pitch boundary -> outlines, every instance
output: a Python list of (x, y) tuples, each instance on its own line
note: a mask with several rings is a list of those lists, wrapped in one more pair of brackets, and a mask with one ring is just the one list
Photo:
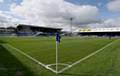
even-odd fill
[(43, 63), (34, 58), (20, 50), (21, 49), (16, 48), (13, 46), (9, 44), (2, 44), (2, 46), (9, 50), (9, 48), (11, 48), (16, 51), (28, 58), (36, 63), (49, 70), (53, 72), (54, 73), (59, 74), (57, 73), (61, 73), (71, 68), (76, 65), (89, 58), (95, 55), (100, 52), (104, 49), (108, 47), (118, 40), (119, 39), (115, 40), (114, 40), (107, 44), (101, 48), (90, 54), (81, 59), (79, 59), (79, 60), (75, 62), (70, 65), (70, 64), (64, 68), (59, 71), (57, 71), (49, 67), (50, 66), (54, 64), (48, 65), (49, 64), (45, 64)]

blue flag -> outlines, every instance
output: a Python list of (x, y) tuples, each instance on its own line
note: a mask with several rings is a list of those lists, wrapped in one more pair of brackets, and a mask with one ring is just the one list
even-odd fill
[(58, 32), (56, 35), (56, 40), (59, 44), (60, 42), (61, 37)]

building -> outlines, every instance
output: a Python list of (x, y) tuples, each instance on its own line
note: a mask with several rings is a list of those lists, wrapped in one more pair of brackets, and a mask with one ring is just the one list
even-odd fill
[(86, 36), (110, 36), (108, 37), (115, 36), (120, 36), (120, 28), (119, 27), (115, 27), (113, 28), (93, 28), (89, 29), (91, 28), (86, 28), (80, 29), (79, 34), (79, 35)]
[(61, 32), (62, 29), (61, 28), (57, 28), (45, 27), (38, 26), (32, 25), (19, 24), (17, 27), (10, 27), (4, 28), (6, 27), (0, 27), (0, 35), (7, 35), (16, 34), (18, 36), (34, 36), (32, 35), (36, 36), (45, 35), (43, 36), (48, 35), (54, 35), (59, 32)]
[(26, 35), (24, 36), (29, 35), (34, 35), (38, 36), (41, 35), (55, 35), (57, 32), (61, 32), (62, 29), (61, 28), (57, 28), (45, 27), (38, 26), (32, 25), (19, 24), (16, 29), (17, 31), (17, 35)]
[(0, 27), (0, 35), (9, 35), (17, 33), (16, 32), (16, 28), (14, 27)]

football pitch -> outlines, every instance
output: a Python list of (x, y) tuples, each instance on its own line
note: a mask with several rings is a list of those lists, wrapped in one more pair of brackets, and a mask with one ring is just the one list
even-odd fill
[(0, 76), (120, 76), (120, 58), (119, 60), (120, 54), (120, 40), (119, 38), (115, 38), (109, 39), (109, 38), (81, 37), (62, 37), (61, 42), (58, 46), (58, 69), (56, 72), (56, 42), (55, 37), (0, 37)]

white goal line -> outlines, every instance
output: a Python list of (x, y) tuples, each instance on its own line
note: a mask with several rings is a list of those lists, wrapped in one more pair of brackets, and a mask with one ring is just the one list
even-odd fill
[(57, 71), (51, 68), (39, 61), (29, 55), (25, 53), (19, 49), (16, 48), (9, 44), (2, 44), (2, 46), (9, 50), (9, 48), (11, 48), (23, 55), (30, 59), (31, 60), (42, 66), (51, 71), (55, 73), (57, 73)]
[(95, 55), (100, 52), (104, 49), (108, 47), (114, 43), (114, 42), (118, 40), (115, 40), (111, 42), (99, 49), (92, 53), (81, 59), (73, 63), (67, 67), (64, 68), (57, 73), (61, 73), (65, 71), (66, 70), (67, 70), (72, 67), (76, 65), (89, 58)]

